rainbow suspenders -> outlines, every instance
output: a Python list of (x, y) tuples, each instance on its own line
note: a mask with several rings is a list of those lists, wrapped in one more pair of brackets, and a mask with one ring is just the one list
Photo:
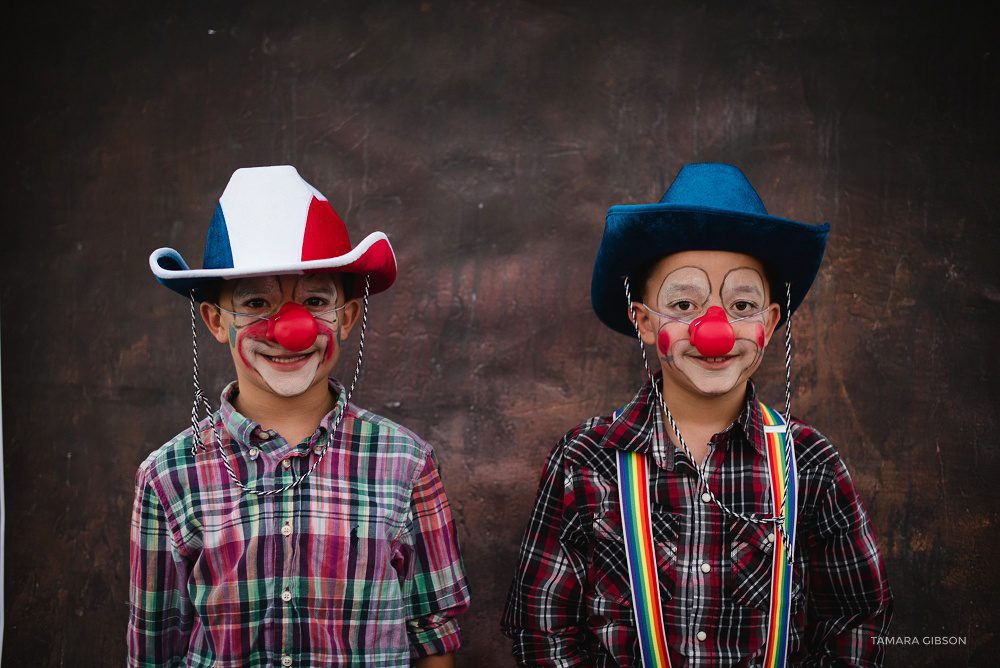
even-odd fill
[[(646, 456), (618, 450), (617, 454), (619, 493), (624, 535), (637, 629), (642, 657), (642, 665), (647, 668), (670, 667), (659, 590), (650, 512), (647, 461)], [(760, 402), (767, 445), (771, 496), (776, 516), (784, 516), (784, 532), (776, 530), (773, 554), (769, 622), (763, 667), (768, 668), (781, 668), (785, 667), (790, 611), (790, 597), (792, 569), (787, 556), (794, 547), (797, 473), (793, 457), (788, 456), (784, 418)]]

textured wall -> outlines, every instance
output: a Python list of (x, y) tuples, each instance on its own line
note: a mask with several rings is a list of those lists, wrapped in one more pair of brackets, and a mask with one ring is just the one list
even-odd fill
[[(152, 248), (172, 245), (198, 265), (207, 222), (231, 171), (239, 166), (292, 163), (330, 199), (355, 235), (385, 230), (397, 250), (401, 276), (393, 290), (373, 300), (365, 369), (356, 401), (408, 425), (437, 445), (459, 522), (475, 603), (466, 619), (461, 666), (509, 666), (509, 643), (498, 634), (498, 620), (544, 455), (574, 423), (625, 402), (644, 378), (636, 345), (600, 326), (589, 306), (589, 274), (609, 204), (656, 201), (683, 162), (718, 160), (740, 164), (775, 215), (833, 224), (825, 266), (797, 321), (794, 409), (839, 445), (872, 514), (896, 596), (895, 637), (958, 636), (966, 645), (902, 647), (890, 652), (890, 666), (991, 665), (1000, 648), (994, 603), (999, 594), (996, 483), (1000, 273), (997, 269), (999, 54), (989, 52), (989, 16), (915, 14), (910, 3), (748, 2), (256, 2), (88, 3), (85, 8), (30, 7), (4, 40), (8, 75), (3, 171), (2, 351), (7, 527), (5, 660), (11, 665), (121, 665), (127, 606), (128, 523), (134, 470), (145, 455), (185, 426), (190, 395), (187, 305), (153, 281), (146, 262)], [(231, 374), (227, 355), (203, 336), (205, 376), (215, 395)], [(759, 376), (766, 397), (780, 401), (780, 361), (771, 358)]]

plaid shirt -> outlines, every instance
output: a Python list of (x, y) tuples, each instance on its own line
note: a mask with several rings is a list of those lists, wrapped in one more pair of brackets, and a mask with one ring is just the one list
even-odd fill
[[(299, 486), (280, 495), (260, 496), (242, 493), (229, 478), (207, 419), (200, 425), (208, 450), (191, 456), (192, 430), (187, 430), (149, 456), (138, 470), (131, 530), (130, 607), (128, 645), (130, 666), (307, 666), (330, 665), (408, 666), (412, 657), (451, 652), (461, 644), (456, 617), (468, 607), (469, 597), (451, 513), (430, 446), (402, 427), (345, 402), (343, 387), (330, 381), (339, 402), (310, 438), (294, 445), (236, 412), (231, 402), (238, 389), (232, 383), (223, 394), (221, 409), (213, 416), (227, 457), (240, 479), (252, 488), (269, 489), (283, 486), (312, 466), (324, 446), (329, 448), (319, 465)], [(339, 411), (347, 411), (335, 434), (329, 432)]]
[[(639, 666), (640, 662), (617, 487), (616, 448), (647, 454), (656, 465), (650, 467), (651, 508), (660, 590), (672, 666), (760, 666), (766, 641), (773, 544), (767, 539), (773, 525), (756, 525), (726, 516), (700, 488), (692, 461), (666, 439), (662, 417), (648, 381), (616, 422), (607, 417), (591, 419), (566, 435), (549, 456), (525, 537), (502, 624), (505, 635), (514, 639), (513, 656), (524, 666)], [(891, 598), (872, 528), (845, 466), (830, 443), (813, 428), (793, 418), (792, 430), (799, 476), (799, 517), (794, 555), (789, 666), (882, 665), (882, 646), (873, 639), (885, 633), (891, 613)], [(711, 490), (737, 514), (772, 514), (762, 418), (750, 384), (744, 413), (727, 430), (713, 437), (704, 465)]]

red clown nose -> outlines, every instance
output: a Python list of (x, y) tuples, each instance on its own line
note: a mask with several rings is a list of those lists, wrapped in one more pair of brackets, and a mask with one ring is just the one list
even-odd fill
[(723, 309), (718, 306), (711, 306), (704, 315), (692, 321), (689, 327), (689, 335), (691, 343), (695, 346), (700, 354), (706, 357), (720, 357), (729, 353), (733, 348), (735, 341), (734, 331)]
[(268, 318), (266, 336), (268, 340), (276, 342), (287, 350), (296, 352), (310, 348), (317, 338), (318, 328), (315, 318), (300, 304), (293, 302), (286, 302), (276, 314)]

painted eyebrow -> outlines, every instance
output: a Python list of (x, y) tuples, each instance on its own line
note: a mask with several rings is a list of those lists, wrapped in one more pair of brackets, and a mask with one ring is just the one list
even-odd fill
[(726, 290), (736, 293), (743, 294), (748, 294), (760, 296), (764, 296), (758, 286), (748, 284), (746, 285), (739, 285), (730, 287), (726, 286)]
[(337, 294), (338, 292), (335, 287), (329, 286), (331, 287), (306, 287), (296, 288), (295, 293), (319, 294)]
[[(675, 292), (687, 290), (696, 291), (701, 295), (711, 294), (712, 290), (711, 280), (707, 273), (703, 268), (690, 265), (684, 265), (669, 272), (662, 282), (657, 295), (662, 295), (667, 292)], [(671, 279), (671, 277), (684, 270), (692, 270), (700, 273), (704, 278), (707, 286), (699, 281), (695, 282), (689, 281), (683, 283), (684, 279)]]
[(326, 283), (316, 282), (311, 282), (304, 284), (301, 282), (295, 286), (295, 294), (303, 293), (310, 294), (331, 295), (335, 296), (339, 295), (339, 291), (333, 282)]
[(693, 283), (680, 283), (672, 282), (664, 285), (662, 291), (669, 292), (686, 291), (684, 290), (698, 291), (702, 293), (707, 292), (706, 286)]
[(232, 297), (234, 300), (264, 294), (274, 290), (277, 282), (272, 277), (262, 282), (252, 282), (242, 281), (235, 286)]
[(759, 280), (763, 283), (764, 279), (758, 270), (752, 267), (746, 266), (742, 266), (730, 270), (723, 279), (722, 285), (720, 289), (720, 297), (723, 292), (730, 292), (738, 294), (745, 294), (757, 296), (763, 298), (763, 293), (759, 285), (755, 282), (739, 282), (734, 285), (729, 285), (729, 279), (734, 273), (742, 271), (749, 271), (756, 275)]

